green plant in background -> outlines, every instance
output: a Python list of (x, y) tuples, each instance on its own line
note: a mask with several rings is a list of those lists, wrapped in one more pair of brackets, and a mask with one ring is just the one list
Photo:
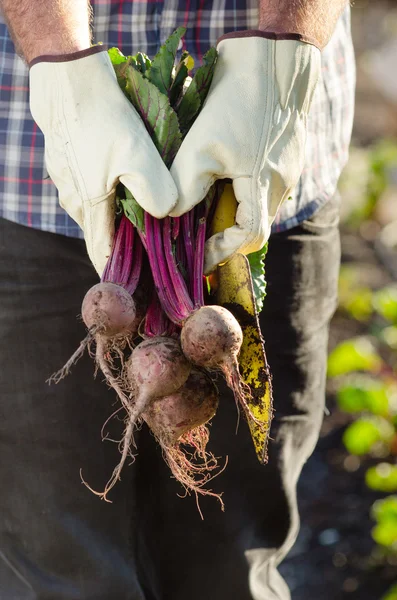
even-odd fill
[(379, 199), (389, 185), (389, 169), (397, 164), (397, 145), (395, 141), (391, 140), (382, 140), (371, 149), (369, 157), (370, 161), (370, 168), (367, 186), (366, 202), (365, 206), (366, 210), (366, 217), (370, 217), (373, 213)]
[(351, 206), (348, 211), (344, 213), (344, 222), (347, 227), (354, 230), (358, 229), (363, 221), (370, 219), (374, 216), (378, 202), (390, 184), (390, 171), (397, 166), (397, 141), (393, 139), (383, 139), (372, 147), (366, 148), (352, 148), (350, 162), (341, 179), (340, 187), (342, 194), (349, 196), (347, 204)]
[[(368, 322), (369, 334), (352, 338), (341, 343), (331, 352), (328, 362), (328, 375), (335, 385), (337, 402), (340, 409), (354, 416), (354, 420), (346, 429), (343, 436), (343, 443), (350, 454), (361, 457), (370, 457), (377, 462), (366, 470), (365, 481), (370, 489), (392, 495), (374, 502), (371, 513), (375, 523), (372, 533), (373, 539), (383, 552), (397, 554), (397, 372), (396, 368), (397, 326), (397, 284), (392, 284), (374, 292), (362, 286), (349, 266), (341, 273), (341, 309), (360, 322)], [(397, 586), (393, 586), (382, 600), (397, 600)], [(346, 281), (350, 275), (350, 288)]]
[[(341, 181), (340, 188), (342, 197), (341, 216), (348, 243), (352, 243), (353, 255), (363, 249), (364, 261), (342, 264), (339, 280), (339, 316), (347, 316), (355, 335), (338, 344), (330, 354), (328, 364), (328, 374), (340, 409), (351, 416), (351, 422), (344, 431), (343, 443), (350, 455), (355, 456), (355, 464), (366, 464), (365, 481), (368, 488), (384, 495), (372, 505), (371, 516), (374, 521), (372, 536), (375, 543), (373, 558), (375, 562), (386, 560), (395, 563), (397, 556), (397, 283), (386, 285), (377, 265), (371, 262), (372, 250), (367, 256), (365, 248), (371, 245), (388, 218), (396, 219), (391, 191), (397, 182), (397, 140), (390, 139), (366, 148), (351, 148), (351, 159)], [(390, 588), (381, 600), (397, 600), (397, 584)], [(356, 247), (357, 236), (362, 238)]]
[(393, 585), (388, 591), (386, 595), (382, 597), (382, 600), (397, 600), (397, 585)]

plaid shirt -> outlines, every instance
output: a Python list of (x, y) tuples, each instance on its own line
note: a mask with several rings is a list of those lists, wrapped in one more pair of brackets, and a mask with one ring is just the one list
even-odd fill
[[(28, 70), (15, 51), (4, 22), (0, 21), (0, 216), (27, 226), (74, 237), (82, 237), (82, 232), (73, 220), (58, 205), (56, 188), (47, 175), (44, 162), (44, 144), (43, 135), (31, 118), (28, 97)], [(308, 125), (306, 165), (293, 199), (285, 202), (273, 226), (273, 232), (288, 229), (308, 218), (334, 194), (340, 173), (347, 160), (353, 115), (355, 74), (354, 59), (350, 30), (350, 13), (348, 7), (339, 21), (331, 41), (322, 54), (322, 78), (315, 93)], [(140, 50), (152, 57), (176, 26), (184, 25), (188, 28), (184, 43), (187, 50), (191, 53), (197, 64), (206, 50), (223, 34), (231, 31), (258, 28), (258, 0), (186, 0), (93, 0), (95, 41), (120, 48), (124, 54), (133, 54)]]

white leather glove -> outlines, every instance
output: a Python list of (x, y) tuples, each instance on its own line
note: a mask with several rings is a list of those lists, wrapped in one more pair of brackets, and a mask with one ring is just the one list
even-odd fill
[(114, 228), (115, 188), (119, 180), (125, 185), (143, 208), (157, 218), (164, 218), (177, 202), (177, 191), (171, 176), (137, 113), (120, 89), (107, 52), (100, 47), (95, 47), (88, 50), (60, 57), (55, 56), (39, 57), (33, 61), (30, 70), (30, 106), (33, 118), (44, 133), (46, 166), (51, 177), (58, 189), (60, 204), (83, 230), (89, 256), (100, 276), (111, 250)]
[(219, 56), (210, 90), (203, 108), (184, 141), (172, 165), (171, 173), (178, 187), (179, 200), (171, 215), (176, 216), (184, 213), (200, 202), (216, 179), (229, 178), (233, 180), (234, 193), (239, 204), (236, 216), (236, 224), (209, 239), (206, 244), (205, 272), (209, 273), (219, 264), (226, 261), (238, 251), (246, 254), (261, 249), (269, 237), (271, 224), (282, 201), (288, 197), (298, 182), (304, 165), (307, 116), (320, 70), (321, 53), (314, 45), (295, 39), (269, 39), (265, 36), (280, 38), (277, 34), (249, 31), (224, 35), (218, 45)]

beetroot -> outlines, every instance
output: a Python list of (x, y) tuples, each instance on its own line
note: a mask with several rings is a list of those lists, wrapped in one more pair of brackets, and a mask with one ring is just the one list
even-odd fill
[(155, 400), (151, 403), (142, 416), (157, 439), (163, 451), (164, 458), (170, 468), (173, 475), (183, 486), (187, 492), (193, 491), (197, 495), (212, 495), (219, 499), (223, 508), (222, 498), (204, 487), (213, 477), (212, 473), (218, 466), (216, 458), (207, 452), (206, 448), (209, 437), (209, 431), (205, 425), (215, 414), (219, 402), (218, 391), (211, 379), (204, 371), (194, 368), (183, 386), (172, 394)]
[(178, 341), (172, 338), (155, 337), (144, 341), (133, 350), (125, 366), (124, 388), (131, 391), (131, 397), (127, 406), (127, 423), (122, 442), (122, 456), (103, 492), (97, 494), (106, 499), (108, 493), (120, 477), (122, 468), (133, 444), (133, 437), (134, 429), (139, 419), (152, 401), (164, 395), (173, 394), (186, 382), (191, 370), (191, 363), (185, 358)]
[(130, 293), (120, 286), (109, 282), (100, 282), (89, 289), (83, 300), (82, 307), (82, 317), (88, 329), (88, 334), (61, 370), (54, 374), (50, 379), (57, 383), (69, 373), (70, 369), (82, 355), (87, 347), (94, 341), (96, 342), (95, 358), (97, 367), (101, 370), (109, 386), (115, 390), (124, 407), (128, 409), (129, 405), (128, 390), (123, 386), (122, 379), (114, 375), (112, 367), (111, 351), (115, 352), (118, 357), (122, 357), (122, 350), (126, 343), (135, 335), (141, 316), (137, 314), (134, 301)]
[(223, 307), (215, 305), (203, 306), (197, 310), (186, 320), (181, 333), (181, 346), (186, 357), (193, 363), (202, 367), (221, 370), (225, 378), (227, 384), (233, 391), (237, 406), (241, 405), (247, 415), (257, 423), (257, 420), (252, 413), (247, 402), (247, 395), (251, 393), (242, 380), (239, 372), (238, 357), (243, 340), (243, 335), (240, 325), (230, 311)]
[(197, 427), (206, 423), (215, 415), (219, 402), (217, 389), (208, 375), (197, 369), (192, 369), (191, 373), (183, 386), (172, 394), (156, 400), (152, 402), (142, 416), (150, 428), (162, 445), (167, 447), (176, 444), (181, 437)]
[(180, 343), (173, 338), (159, 337), (154, 337), (144, 341), (135, 348), (126, 366), (126, 370), (129, 381), (137, 388), (138, 394), (134, 403), (139, 403), (139, 398), (145, 397), (145, 406), (152, 399), (171, 394), (180, 388), (188, 378), (191, 368), (191, 364), (183, 354)]
[(96, 364), (103, 372), (109, 385), (115, 389), (125, 405), (126, 400), (118, 383), (112, 372), (112, 361), (110, 357), (111, 351), (122, 359), (122, 351), (125, 345), (130, 342), (137, 332), (139, 325), (144, 316), (144, 302), (140, 302), (140, 298), (135, 302), (132, 296), (136, 294), (141, 297), (138, 286), (142, 269), (143, 251), (142, 243), (132, 224), (126, 217), (122, 216), (114, 237), (112, 252), (109, 258), (100, 282), (92, 287), (86, 294), (83, 300), (81, 310), (83, 320), (88, 330), (88, 334), (62, 369), (53, 375), (49, 380), (57, 383), (69, 373), (70, 369), (90, 346), (93, 341), (97, 343), (96, 356)]
[(90, 288), (83, 299), (82, 308), (82, 317), (85, 324), (89, 330), (95, 330), (95, 332), (108, 338), (127, 336), (137, 329), (135, 303), (131, 295), (122, 287), (113, 283), (107, 282), (101, 282)]
[(181, 333), (181, 344), (185, 355), (195, 364), (212, 369), (220, 368), (228, 378), (237, 365), (237, 359), (243, 339), (242, 330), (237, 320), (226, 308), (216, 306), (203, 306), (192, 314), (186, 321)]

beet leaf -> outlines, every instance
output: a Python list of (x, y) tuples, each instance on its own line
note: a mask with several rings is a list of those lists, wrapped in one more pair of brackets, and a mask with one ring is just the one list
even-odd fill
[(127, 61), (127, 57), (123, 55), (123, 54), (118, 48), (114, 47), (113, 47), (108, 50), (108, 54), (110, 58), (112, 65), (115, 66), (123, 63)]
[(177, 110), (180, 126), (183, 135), (185, 135), (193, 123), (202, 107), (208, 93), (212, 80), (217, 57), (217, 52), (215, 48), (211, 48), (203, 57), (203, 65), (198, 68), (192, 80), (183, 97)]
[(172, 85), (171, 86), (169, 94), (170, 102), (173, 107), (177, 106), (181, 100), (183, 95), (184, 86), (189, 73), (194, 67), (194, 60), (187, 51), (182, 53), (180, 61), (176, 67)]
[(131, 66), (126, 69), (126, 80), (127, 78), (126, 90), (129, 95), (133, 105), (141, 117), (151, 137), (166, 165), (170, 166), (181, 144), (181, 134), (176, 113), (172, 108), (170, 104), (167, 96), (160, 92), (157, 87)]
[[(188, 53), (183, 53), (178, 65), (174, 66), (178, 46), (185, 29), (180, 27), (164, 44), (152, 62), (143, 54), (125, 58), (117, 49), (113, 49), (111, 57), (119, 83), (137, 111), (166, 166), (170, 167), (182, 141), (182, 135), (175, 107), (182, 108), (185, 130), (189, 127), (198, 114), (208, 92), (216, 57), (216, 50), (209, 51), (204, 58), (204, 65), (197, 70), (191, 93), (187, 86), (189, 69), (195, 65)], [(147, 252), (156, 291), (162, 307), (169, 320), (178, 326), (190, 315), (196, 306), (203, 305), (203, 274), (204, 246), (209, 203), (207, 199), (200, 211), (199, 222), (195, 224), (195, 209), (181, 220), (168, 218), (158, 221), (143, 210), (127, 189), (119, 197), (125, 216), (138, 230), (143, 244)], [(190, 294), (196, 297), (194, 304)], [(155, 322), (152, 329), (158, 329)], [(193, 115), (190, 119), (187, 110)], [(150, 319), (148, 326), (152, 331)], [(195, 238), (197, 224), (197, 241)], [(187, 266), (188, 273), (183, 272)]]
[(172, 78), (176, 55), (180, 41), (186, 30), (184, 27), (180, 27), (175, 30), (162, 46), (152, 61), (150, 69), (146, 73), (147, 77), (158, 89), (162, 94), (167, 95), (171, 87), (172, 82)]
[(266, 295), (265, 263), (265, 259), (267, 251), (268, 245), (267, 242), (264, 247), (258, 251), (248, 254), (247, 258), (250, 265), (252, 279), (255, 299), (256, 307), (258, 312), (262, 311), (264, 299)]
[(149, 71), (151, 68), (151, 61), (149, 57), (145, 54), (141, 52), (138, 52), (135, 56), (136, 61), (137, 65), (137, 70), (139, 70), (142, 74), (147, 75)]
[(121, 202), (124, 212), (126, 216), (131, 222), (139, 231), (144, 232), (144, 210), (138, 203), (127, 188), (124, 188), (125, 198), (120, 198), (119, 201)]

